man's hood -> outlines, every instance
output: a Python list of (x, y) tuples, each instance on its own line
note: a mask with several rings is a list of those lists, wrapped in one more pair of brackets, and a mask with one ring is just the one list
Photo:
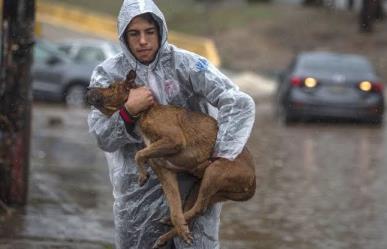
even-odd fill
[(160, 42), (160, 47), (155, 60), (150, 64), (154, 64), (158, 60), (157, 58), (161, 52), (167, 44), (167, 36), (168, 32), (164, 16), (163, 14), (153, 1), (154, 0), (124, 0), (118, 16), (118, 32), (120, 44), (124, 52), (130, 63), (134, 66), (139, 63), (132, 54), (129, 50), (126, 44), (125, 37), (125, 32), (126, 28), (133, 18), (139, 15), (146, 13), (151, 13), (159, 25), (161, 41)]

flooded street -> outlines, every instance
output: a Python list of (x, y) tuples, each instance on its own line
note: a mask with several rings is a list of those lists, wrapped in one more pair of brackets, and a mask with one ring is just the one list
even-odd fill
[[(224, 204), (220, 235), (223, 249), (245, 248), (264, 249), (339, 249), (343, 248), (364, 249), (387, 249), (385, 233), (387, 229), (387, 194), (385, 187), (387, 172), (385, 153), (387, 149), (387, 133), (386, 128), (363, 124), (357, 125), (346, 123), (303, 123), (286, 126), (274, 118), (271, 103), (262, 102), (257, 105), (257, 117), (254, 131), (248, 145), (256, 159), (258, 182), (257, 193), (253, 199), (245, 203), (229, 202)], [(31, 158), (29, 203), (24, 211), (18, 211), (12, 218), (0, 221), (0, 248), (26, 248), (26, 241), (32, 241), (37, 245), (33, 248), (110, 248), (113, 240), (112, 203), (111, 189), (104, 155), (97, 147), (93, 138), (88, 134), (86, 120), (87, 110), (71, 110), (59, 105), (34, 104)], [(75, 247), (74, 241), (79, 241)]]
[(365, 124), (333, 123), (310, 123), (285, 126), (273, 118), (271, 104), (261, 104), (258, 108), (255, 128), (249, 144), (255, 156), (257, 167), (257, 174), (260, 178), (256, 196), (246, 203), (226, 203), (222, 215), (222, 225), (221, 236), (224, 249), (239, 248), (274, 249), (321, 249), (362, 248), (382, 249), (387, 248), (387, 240), (385, 235), (387, 228), (387, 194), (385, 187), (387, 176), (387, 162), (385, 154), (387, 150), (387, 132), (385, 128)]
[[(167, 8), (168, 31), (185, 34), (183, 41), (190, 44), (197, 35), (206, 38), (188, 50), (195, 51), (207, 41), (214, 41), (215, 52), (219, 51), (221, 71), (227, 68), (224, 73), (244, 91), (256, 99), (256, 122), (248, 146), (256, 161), (257, 190), (255, 196), (247, 202), (227, 202), (223, 204), (220, 232), (221, 249), (387, 249), (387, 116), (382, 126), (344, 122), (311, 122), (286, 125), (275, 117), (270, 95), (276, 88), (274, 77), (281, 75), (291, 57), (302, 51), (317, 50), (357, 53), (367, 56), (376, 66), (383, 79), (367, 83), (381, 83), (386, 98), (387, 57), (381, 56), (387, 52), (386, 20), (376, 22), (372, 33), (358, 33), (359, 7), (370, 1), (355, 2), (354, 10), (344, 10), (334, 7), (348, 1), (322, 1), (326, 7), (313, 8), (298, 6), (300, 0), (274, 0), (249, 5), (252, 1), (203, 1), (161, 1)], [(104, 154), (97, 146), (96, 141), (88, 132), (87, 117), (89, 109), (73, 109), (60, 104), (33, 103), (28, 202), (26, 206), (0, 209), (0, 249), (114, 249), (113, 199), (107, 164)], [(77, 10), (83, 15), (70, 15), (63, 11), (46, 11), (64, 17), (64, 22), (38, 11), (44, 9), (42, 2), (36, 5), (36, 39), (59, 42), (71, 40), (95, 38), (108, 38), (106, 25), (97, 25), (105, 19), (102, 12), (96, 16), (96, 25), (83, 26), (89, 20), (88, 13), (94, 13), (93, 7), (114, 4), (86, 0), (88, 8)], [(20, 59), (20, 53), (32, 47), (32, 39), (17, 43), (4, 42), (7, 36), (16, 37), (24, 32), (6, 33), (17, 31), (12, 26), (19, 23), (32, 31), (32, 26), (23, 22), (19, 15), (35, 9), (22, 6), (13, 12), (6, 12), (16, 1), (0, 1), (4, 10), (3, 16), (13, 16), (15, 23), (4, 20), (1, 30), (6, 64)], [(44, 62), (51, 66), (50, 75), (61, 63), (59, 54)], [(4, 68), (4, 81), (26, 75), (10, 74), (16, 67)], [(158, 60), (161, 56), (144, 61), (151, 65), (169, 66), (169, 61)], [(77, 71), (72, 68), (65, 77), (52, 77), (48, 82), (59, 82)], [(63, 1), (65, 9), (69, 10), (73, 1)], [(165, 26), (154, 29), (166, 32)], [(158, 42), (158, 49), (167, 44)], [(65, 83), (80, 83), (78, 79)], [(44, 91), (54, 86), (45, 86)], [(172, 43), (174, 35), (169, 35)]]
[(0, 222), (0, 249), (50, 248), (63, 248), (102, 249), (109, 248), (113, 242), (112, 198), (112, 191), (108, 176), (108, 171), (103, 153), (98, 149), (93, 139), (88, 133), (86, 119), (88, 110), (70, 110), (60, 105), (44, 104), (35, 104), (33, 110), (33, 120), (31, 144), (31, 157), (28, 204), (25, 209), (16, 211), (12, 218)]

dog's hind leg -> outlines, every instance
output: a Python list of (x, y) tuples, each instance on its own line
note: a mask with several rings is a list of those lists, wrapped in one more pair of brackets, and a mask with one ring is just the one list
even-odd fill
[[(183, 207), (183, 211), (185, 212), (191, 209), (195, 203), (197, 198), (200, 186), (200, 181), (198, 180), (199, 181), (195, 183), (189, 193), (187, 197), (184, 201)], [(165, 225), (169, 225), (172, 226), (171, 220), (169, 216), (168, 216), (161, 219), (160, 222), (161, 223)]]
[[(185, 212), (191, 209), (194, 205), (198, 196), (199, 191), (201, 183), (201, 180), (198, 179), (196, 183), (194, 184), (187, 197), (185, 201), (184, 200), (183, 211)], [(204, 174), (205, 170), (211, 163), (212, 162), (208, 160), (196, 166), (195, 169), (190, 172), (190, 173), (199, 178), (202, 178)], [(172, 225), (170, 218), (171, 217), (164, 217), (159, 221), (163, 224), (168, 225)]]
[(155, 142), (147, 144), (147, 147), (137, 152), (135, 156), (135, 160), (139, 170), (139, 183), (141, 187), (144, 184), (148, 178), (148, 175), (145, 169), (145, 164), (149, 159), (154, 158), (162, 157), (173, 154), (178, 153), (181, 149), (182, 145), (182, 141), (178, 140), (178, 135), (175, 139), (171, 139), (167, 137), (163, 137)]
[[(177, 236), (177, 232), (175, 228), (171, 228), (168, 232), (159, 237), (152, 248), (153, 249), (157, 249), (161, 248), (165, 245), (166, 245), (168, 241), (172, 239), (176, 236)], [(226, 198), (222, 195), (217, 193), (213, 196), (212, 197), (209, 204), (207, 205), (210, 205), (220, 202), (228, 200), (227, 198)], [(192, 198), (192, 201), (188, 204), (186, 208), (188, 208), (192, 207), (195, 202), (196, 198)], [(185, 217), (187, 222), (190, 223), (191, 221), (188, 213), (185, 213), (184, 216)], [(192, 220), (194, 217), (194, 215), (190, 215)], [(196, 197), (198, 192), (194, 195), (191, 195)]]
[(225, 167), (223, 160), (227, 159), (218, 159), (208, 166), (204, 173), (200, 183), (200, 187), (198, 193), (197, 198), (194, 204), (191, 209), (184, 213), (185, 219), (189, 221), (194, 217), (204, 212), (210, 204), (215, 203), (214, 197), (218, 191), (222, 188), (224, 184), (224, 180), (225, 180), (223, 176)]

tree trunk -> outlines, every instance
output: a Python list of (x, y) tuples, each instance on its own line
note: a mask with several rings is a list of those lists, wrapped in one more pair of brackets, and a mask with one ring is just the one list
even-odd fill
[(363, 32), (372, 32), (373, 30), (373, 24), (376, 18), (376, 12), (379, 0), (362, 0), (362, 6), (360, 12), (359, 25), (360, 23), (360, 31)]
[(379, 21), (383, 20), (385, 15), (383, 7), (383, 1), (381, 0), (376, 0), (375, 13), (375, 19)]
[(32, 101), (31, 86), (32, 80), (30, 70), (32, 62), (32, 49), (34, 38), (35, 0), (3, 0), (1, 27), (1, 43), (0, 94), (0, 200), (8, 205), (24, 205), (27, 201), (29, 165), (31, 105)]

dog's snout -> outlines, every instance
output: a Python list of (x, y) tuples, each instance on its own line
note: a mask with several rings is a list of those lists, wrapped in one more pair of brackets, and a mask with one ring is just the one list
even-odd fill
[(102, 94), (100, 94), (97, 90), (93, 89), (89, 89), (87, 92), (86, 97), (87, 103), (96, 107), (98, 107), (102, 106), (103, 102)]

